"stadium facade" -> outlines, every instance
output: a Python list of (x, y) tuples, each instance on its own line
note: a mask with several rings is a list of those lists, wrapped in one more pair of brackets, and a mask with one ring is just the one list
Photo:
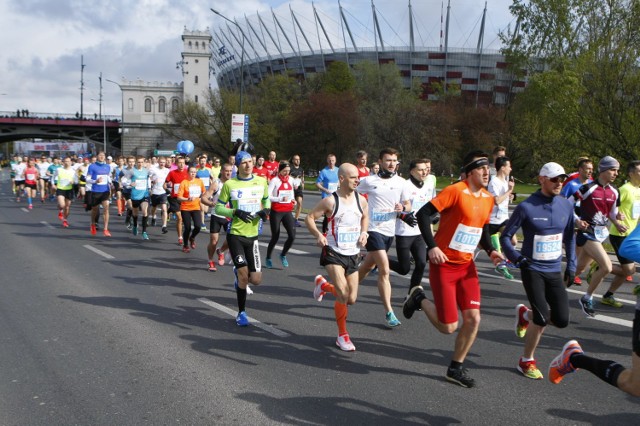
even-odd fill
[(332, 62), (340, 61), (353, 65), (363, 61), (381, 64), (394, 63), (399, 69), (405, 87), (421, 84), (426, 99), (435, 99), (442, 90), (459, 89), (463, 96), (477, 105), (507, 105), (515, 94), (523, 90), (527, 83), (526, 72), (516, 76), (510, 69), (504, 56), (499, 51), (483, 49), (486, 14), (486, 4), (482, 15), (476, 48), (453, 48), (448, 45), (451, 10), (450, 3), (442, 14), (441, 42), (439, 47), (416, 46), (414, 39), (415, 17), (409, 0), (408, 41), (405, 46), (388, 46), (383, 38), (378, 11), (371, 2), (373, 46), (358, 46), (344, 9), (339, 5), (340, 38), (343, 42), (341, 47), (331, 38), (317, 8), (313, 6), (313, 25), (301, 25), (302, 19), (290, 8), (291, 17), (286, 19), (279, 17), (272, 11), (270, 16), (257, 15), (257, 18), (230, 21), (227, 17), (212, 35), (211, 47), (212, 55), (212, 68), (216, 73), (216, 79), (219, 87), (229, 89), (240, 90), (244, 87), (257, 84), (268, 76), (276, 74), (288, 74), (300, 79), (305, 79), (314, 74), (323, 73)]

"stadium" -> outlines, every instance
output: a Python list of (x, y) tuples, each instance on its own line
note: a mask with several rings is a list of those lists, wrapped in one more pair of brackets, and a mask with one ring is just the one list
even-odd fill
[[(440, 12), (439, 44), (435, 47), (425, 45), (424, 38), (415, 36), (421, 32), (410, 0), (402, 25), (388, 22), (372, 2), (369, 16), (363, 17), (363, 7), (356, 16), (339, 3), (337, 18), (326, 15), (312, 4), (312, 10), (297, 14), (289, 5), (290, 16), (279, 15), (274, 12), (248, 17), (231, 19), (212, 9), (221, 18), (219, 26), (212, 31), (211, 50), (212, 54), (211, 65), (219, 87), (234, 90), (258, 84), (266, 77), (276, 74), (287, 74), (303, 80), (314, 74), (323, 73), (332, 62), (340, 61), (353, 65), (362, 61), (383, 64), (393, 63), (398, 67), (405, 87), (421, 85), (424, 99), (435, 99), (444, 91), (457, 90), (465, 99), (478, 105), (508, 105), (515, 94), (523, 90), (527, 82), (526, 73), (514, 74), (500, 50), (484, 48), (485, 26), (487, 14), (486, 2), (475, 29), (478, 45), (474, 48), (449, 46), (449, 28), (453, 12), (451, 6), (430, 1)], [(367, 20), (370, 24), (362, 24), (361, 19)], [(399, 4), (393, 1), (396, 11)]]

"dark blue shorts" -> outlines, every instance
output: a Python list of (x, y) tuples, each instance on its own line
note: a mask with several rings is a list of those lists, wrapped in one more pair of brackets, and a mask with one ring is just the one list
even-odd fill
[(367, 252), (381, 250), (388, 251), (391, 246), (393, 242), (394, 238), (393, 236), (389, 237), (384, 235), (377, 232), (369, 232), (369, 236), (367, 240), (366, 247)]

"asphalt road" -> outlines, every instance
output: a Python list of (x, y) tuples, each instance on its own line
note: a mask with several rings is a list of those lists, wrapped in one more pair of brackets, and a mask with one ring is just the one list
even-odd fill
[[(570, 375), (559, 385), (524, 378), (515, 368), (524, 343), (513, 332), (515, 305), (526, 301), (520, 282), (498, 278), (482, 253), (478, 261), (482, 287), (482, 323), (478, 338), (465, 364), (479, 385), (468, 390), (446, 382), (443, 377), (454, 343), (454, 336), (439, 334), (419, 312), (409, 321), (401, 317), (401, 304), (409, 283), (406, 277), (392, 276), (394, 307), (403, 324), (394, 330), (387, 330), (373, 275), (364, 280), (357, 304), (349, 309), (348, 327), (357, 352), (345, 354), (335, 347), (336, 329), (331, 295), (319, 304), (312, 297), (313, 277), (323, 271), (318, 264), (318, 250), (305, 228), (299, 228), (288, 270), (281, 267), (276, 252), (273, 270), (265, 270), (263, 282), (247, 300), (247, 311), (253, 322), (248, 328), (238, 328), (234, 321), (236, 305), (231, 266), (225, 265), (215, 273), (206, 271), (206, 234), (198, 237), (199, 247), (188, 255), (181, 252), (175, 231), (162, 236), (158, 227), (150, 229), (150, 242), (129, 234), (121, 218), (112, 215), (111, 238), (89, 235), (89, 217), (76, 203), (67, 229), (61, 229), (53, 203), (36, 204), (31, 212), (11, 198), (6, 169), (0, 179), (0, 234), (3, 238), (0, 314), (0, 425), (245, 424), (382, 424), (561, 425), (586, 424), (627, 425), (639, 423), (640, 403), (584, 371)], [(618, 295), (626, 304), (621, 310), (599, 306), (597, 319), (585, 319), (578, 307), (579, 289), (571, 293), (571, 323), (567, 329), (548, 328), (536, 355), (545, 376), (547, 365), (567, 340), (577, 337), (587, 352), (629, 364), (634, 299), (629, 284)], [(261, 241), (268, 242), (268, 228)]]

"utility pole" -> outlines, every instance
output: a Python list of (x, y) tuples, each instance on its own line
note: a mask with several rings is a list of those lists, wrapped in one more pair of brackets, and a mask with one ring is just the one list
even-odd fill
[(100, 84), (99, 89), (99, 117), (103, 122), (103, 149), (106, 155), (107, 151), (107, 143), (106, 122), (106, 117), (107, 116), (103, 117), (102, 112), (102, 104), (103, 98), (102, 87), (103, 89), (102, 82), (102, 72), (100, 72), (99, 79)]
[(81, 85), (80, 89), (81, 93), (80, 100), (80, 119), (83, 119), (83, 99), (84, 83), (83, 74), (85, 65), (83, 61), (83, 55), (81, 55)]

